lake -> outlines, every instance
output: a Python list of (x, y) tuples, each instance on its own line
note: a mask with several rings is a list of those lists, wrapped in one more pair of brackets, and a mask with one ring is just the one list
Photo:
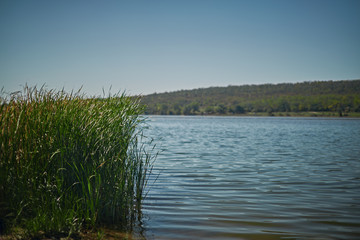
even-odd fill
[(148, 121), (149, 127), (145, 134), (155, 139), (159, 152), (150, 181), (150, 190), (144, 203), (142, 225), (146, 239), (359, 239), (360, 233), (360, 119), (320, 118), (222, 117), (149, 116)]

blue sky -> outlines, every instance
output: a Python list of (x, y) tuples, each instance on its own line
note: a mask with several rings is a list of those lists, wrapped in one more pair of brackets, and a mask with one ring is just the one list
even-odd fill
[(213, 86), (313, 81), (318, 80), (343, 80), (360, 78), (360, 1), (340, 0), (252, 0), (248, 1), (236, 0), (218, 0), (114, 1), (46, 0), (40, 1), (0, 0), (0, 86), (7, 91), (20, 90), (26, 83), (31, 86), (45, 84), (50, 88), (71, 90), (83, 87), (83, 91), (91, 95), (102, 94), (102, 88), (108, 89), (112, 85), (112, 92), (125, 91), (129, 94), (143, 94)]

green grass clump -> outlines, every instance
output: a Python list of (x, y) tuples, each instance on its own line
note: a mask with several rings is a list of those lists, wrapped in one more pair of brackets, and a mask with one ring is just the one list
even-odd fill
[(79, 92), (75, 93), (25, 87), (24, 91), (2, 96), (0, 106), (0, 230), (10, 231), (16, 227), (23, 229), (29, 234), (37, 234), (38, 232), (71, 234), (85, 228), (103, 225), (113, 225), (129, 230), (140, 215), (141, 202), (144, 196), (144, 191), (154, 156), (141, 142), (143, 120), (140, 115), (144, 110), (139, 104), (140, 99), (118, 94), (104, 98), (87, 98)]

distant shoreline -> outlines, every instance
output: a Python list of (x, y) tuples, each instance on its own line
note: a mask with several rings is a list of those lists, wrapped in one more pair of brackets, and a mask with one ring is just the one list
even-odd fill
[(179, 115), (173, 114), (147, 114), (144, 116), (152, 116), (150, 115), (157, 116), (226, 116), (253, 117), (310, 117), (314, 118), (319, 117), (340, 118), (360, 118), (360, 112), (355, 112), (341, 113), (341, 114), (337, 112), (316, 112), (310, 111), (312, 112), (270, 112), (272, 113), (264, 112), (252, 112), (241, 114), (209, 114), (205, 113), (193, 114), (184, 115), (184, 114)]
[(315, 117), (319, 116), (328, 117), (341, 117), (345, 116), (354, 117), (360, 117), (360, 80), (347, 81), (306, 82), (293, 84), (279, 84), (275, 85), (269, 84), (220, 87), (213, 87), (207, 88), (148, 95), (141, 97), (141, 103), (145, 108), (145, 114), (174, 115), (212, 115), (279, 116), (294, 116)]

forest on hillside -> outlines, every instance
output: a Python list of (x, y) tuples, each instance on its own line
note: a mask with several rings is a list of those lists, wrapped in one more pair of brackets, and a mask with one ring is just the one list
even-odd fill
[(295, 113), (304, 112), (336, 112), (341, 116), (350, 112), (360, 112), (360, 80), (342, 81), (320, 81), (296, 83), (268, 84), (202, 88), (191, 90), (182, 90), (174, 92), (156, 93), (144, 96), (142, 99), (142, 104), (146, 105), (146, 114), (163, 115), (225, 115), (255, 113), (291, 112)]

